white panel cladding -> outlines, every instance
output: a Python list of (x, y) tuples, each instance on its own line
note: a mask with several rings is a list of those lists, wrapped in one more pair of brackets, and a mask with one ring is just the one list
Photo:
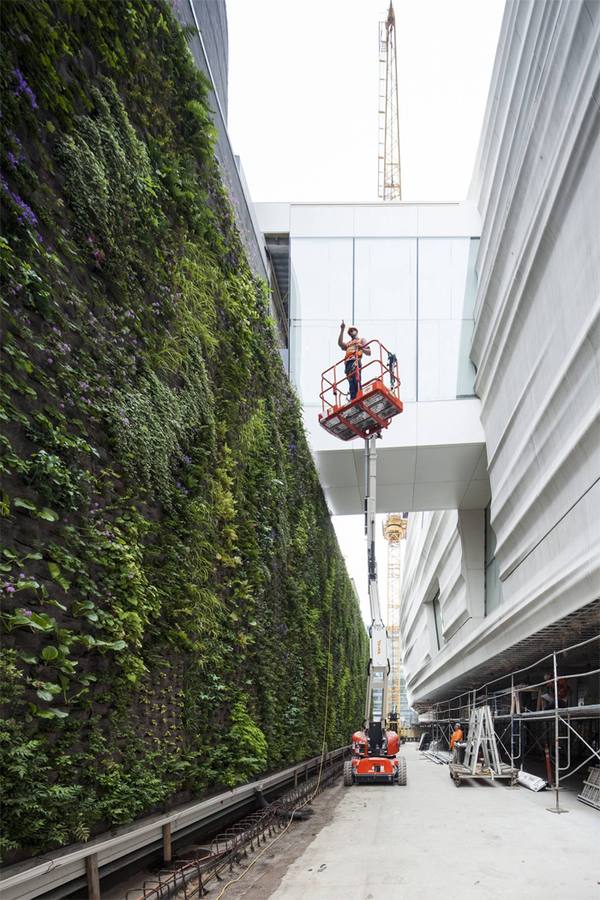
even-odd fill
[[(419, 700), (419, 685), (431, 667), (454, 658), (454, 649), (465, 634), (479, 623), (483, 614), (484, 532), (484, 518), (482, 510), (463, 511), (450, 510), (441, 512), (426, 512), (410, 515), (402, 587), (401, 625), (404, 647), (404, 661), (409, 693), (412, 699)], [(439, 649), (438, 644), (433, 602), (439, 590)]]
[[(600, 476), (600, 108), (597, 100), (600, 75), (600, 4), (575, 2), (508, 4), (506, 44), (495, 74), (499, 86), (510, 84), (511, 89), (495, 90), (494, 111), (487, 124), (497, 137), (495, 152), (490, 142), (482, 156), (480, 207), (485, 216), (478, 260), (479, 282), (472, 356), (478, 367), (476, 389), (481, 397), (492, 493), (491, 515), (505, 600), (542, 591), (548, 584), (548, 565), (519, 569), (539, 545), (538, 561), (546, 555), (542, 546), (565, 517), (575, 519), (575, 510)], [(595, 528), (588, 522), (583, 529), (571, 529), (567, 546), (583, 584), (589, 584), (581, 599), (586, 603), (600, 594), (600, 546)]]
[[(491, 520), (497, 539), (496, 556), (503, 581), (503, 603), (484, 618), (479, 564), (465, 556), (465, 534), (476, 535), (478, 524), (461, 511), (462, 579), (468, 586), (471, 619), (458, 629), (440, 652), (431, 654), (435, 628), (427, 601), (428, 579), (439, 577), (442, 609), (459, 611), (456, 599), (445, 597), (442, 586), (457, 543), (431, 516), (423, 521), (421, 540), (407, 546), (405, 616), (410, 638), (407, 642), (407, 676), (414, 701), (443, 695), (468, 671), (600, 597), (600, 225), (600, 4), (575, 0), (507, 2), (473, 186), (483, 223), (477, 265), (479, 280), (471, 356), (478, 369), (475, 387), (481, 401), (492, 495)], [(430, 548), (436, 534), (441, 547)], [(425, 645), (431, 656), (424, 661)]]

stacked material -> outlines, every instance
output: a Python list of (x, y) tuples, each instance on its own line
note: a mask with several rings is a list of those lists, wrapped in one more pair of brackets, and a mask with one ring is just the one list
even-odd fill
[(423, 755), (437, 764), (449, 764), (452, 759), (453, 754), (448, 751), (437, 750), (433, 751), (427, 751)]

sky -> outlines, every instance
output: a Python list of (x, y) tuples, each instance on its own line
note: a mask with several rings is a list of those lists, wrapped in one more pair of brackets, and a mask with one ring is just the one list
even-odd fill
[[(229, 102), (228, 129), (235, 153), (240, 156), (253, 201), (377, 201), (379, 22), (387, 17), (386, 0), (227, 0), (229, 43)], [(453, 201), (466, 199), (472, 176), (504, 6), (504, 0), (395, 0), (403, 199), (409, 201)], [(332, 518), (351, 578), (355, 580), (365, 621), (369, 623), (366, 550), (362, 516)], [(387, 556), (380, 515), (377, 528), (377, 553), (382, 604), (384, 610)]]
[[(379, 69), (378, 22), (386, 16), (386, 0), (227, 0), (229, 40), (229, 131), (235, 151), (239, 154), (254, 201), (368, 201), (377, 199), (378, 73)], [(469, 187), (485, 107), (504, 4), (503, 0), (395, 0), (397, 39), (403, 200), (464, 200)]]

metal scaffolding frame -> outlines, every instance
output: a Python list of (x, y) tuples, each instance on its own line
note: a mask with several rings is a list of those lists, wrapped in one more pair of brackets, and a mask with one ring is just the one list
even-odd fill
[[(548, 779), (555, 793), (555, 803), (548, 811), (555, 813), (569, 812), (560, 806), (560, 785), (564, 779), (573, 775), (595, 759), (600, 765), (600, 749), (591, 745), (573, 723), (579, 721), (600, 720), (600, 703), (572, 706), (560, 706), (559, 683), (596, 676), (597, 683), (600, 667), (582, 672), (561, 674), (558, 657), (600, 641), (600, 634), (591, 638), (549, 653), (529, 665), (491, 680), (478, 687), (432, 705), (430, 718), (418, 723), (423, 729), (429, 725), (449, 744), (450, 730), (454, 722), (468, 720), (473, 709), (486, 704), (492, 707), (494, 723), (507, 723), (498, 739), (512, 766), (524, 760), (523, 726), (527, 730), (527, 723), (538, 721), (553, 723), (553, 742), (554, 748), (553, 771)], [(521, 695), (537, 691), (539, 696), (543, 688), (553, 693), (552, 705), (542, 710), (521, 710)], [(521, 676), (547, 662), (551, 677), (532, 684), (524, 683)], [(572, 768), (572, 740), (578, 740), (589, 750), (589, 756)], [(534, 741), (546, 753), (547, 765), (550, 760), (549, 748), (534, 737)], [(503, 739), (509, 731), (508, 748)], [(566, 762), (561, 765), (561, 753)], [(508, 702), (508, 711), (502, 711)]]

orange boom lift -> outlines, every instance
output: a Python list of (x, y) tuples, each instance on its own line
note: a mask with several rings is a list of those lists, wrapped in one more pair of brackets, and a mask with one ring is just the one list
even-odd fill
[(392, 418), (404, 411), (400, 395), (400, 383), (396, 356), (377, 340), (372, 340), (363, 346), (371, 349), (370, 360), (361, 366), (358, 348), (356, 352), (354, 376), (358, 383), (358, 391), (354, 400), (349, 400), (349, 377), (344, 373), (347, 357), (335, 363), (321, 375), (321, 393), (322, 411), (319, 415), (319, 421), (322, 427), (331, 434), (345, 441), (358, 437), (366, 438), (388, 427)]
[(352, 757), (344, 765), (344, 785), (374, 782), (405, 785), (407, 781), (406, 760), (399, 753), (399, 735), (387, 729), (385, 717), (390, 666), (387, 646), (388, 634), (381, 615), (378, 591), (375, 545), (376, 503), (376, 440), (394, 417), (403, 411), (396, 356), (375, 339), (365, 345), (371, 347), (371, 359), (361, 368), (357, 353), (354, 371), (358, 389), (354, 399), (349, 398), (348, 376), (343, 372), (346, 359), (336, 363), (322, 374), (321, 389), (322, 412), (319, 416), (320, 425), (331, 434), (345, 441), (361, 436), (365, 441), (365, 532), (367, 537), (369, 598), (371, 616), (370, 635), (370, 654), (363, 726), (352, 735)]

